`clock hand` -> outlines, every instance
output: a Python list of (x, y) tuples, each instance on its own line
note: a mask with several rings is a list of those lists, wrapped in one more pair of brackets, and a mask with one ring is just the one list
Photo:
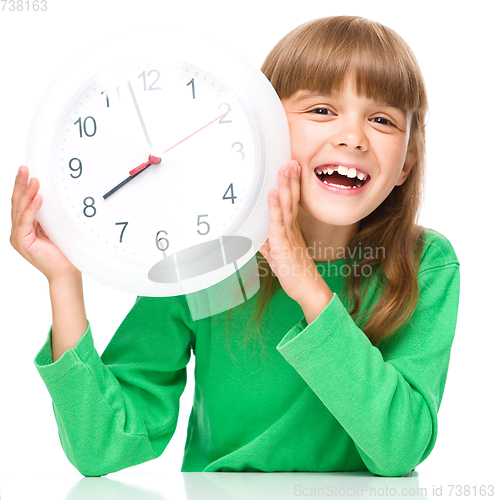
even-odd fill
[[(137, 175), (142, 172), (150, 166), (158, 164), (161, 162), (161, 158), (150, 155), (147, 162), (141, 164), (129, 172), (129, 176), (103, 196), (105, 200), (135, 177)], [(231, 110), (231, 109), (225, 112), (178, 142), (161, 153), (162, 155), (168, 152), (196, 134), (210, 125), (226, 116)], [(129, 81), (128, 83), (129, 87), (144, 131), (150, 145), (150, 142), (136, 101), (134, 98), (134, 94)]]
[(139, 107), (132, 88), (130, 81), (128, 81), (127, 84), (134, 104), (141, 124), (145, 137), (149, 146), (152, 151), (153, 149), (153, 145), (152, 147), (151, 142), (144, 123)]
[(137, 168), (141, 169), (135, 174), (129, 176), (116, 186), (110, 190), (110, 191), (103, 195), (103, 198), (106, 199), (109, 197), (135, 177), (140, 173), (144, 171), (144, 170), (152, 165), (156, 165), (161, 162), (161, 158), (156, 157), (152, 155), (149, 155), (148, 162), (143, 163)]
[[(230, 108), (229, 110), (200, 128), (195, 131), (172, 146), (162, 152), (161, 155), (162, 155), (168, 152), (185, 141), (193, 136), (210, 125), (226, 116), (231, 110)], [(130, 176), (133, 176), (140, 172), (144, 169), (146, 164), (142, 164), (129, 172)]]

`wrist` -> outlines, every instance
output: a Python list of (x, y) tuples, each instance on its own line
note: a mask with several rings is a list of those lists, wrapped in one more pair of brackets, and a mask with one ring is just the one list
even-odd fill
[(333, 293), (322, 278), (322, 282), (310, 293), (306, 294), (304, 298), (298, 302), (304, 313), (307, 324), (309, 324), (315, 320), (329, 303), (332, 299)]
[(54, 289), (65, 288), (75, 285), (79, 287), (82, 283), (82, 274), (77, 268), (73, 268), (63, 274), (56, 276), (47, 277), (50, 290)]

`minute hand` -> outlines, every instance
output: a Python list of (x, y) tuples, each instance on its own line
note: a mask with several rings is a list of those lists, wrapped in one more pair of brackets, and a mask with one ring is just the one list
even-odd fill
[[(178, 142), (161, 153), (161, 156), (179, 145), (199, 132), (215, 122), (220, 120), (228, 114), (232, 110), (230, 109), (226, 112), (225, 112), (205, 125), (200, 128)], [(130, 176), (133, 176), (138, 173), (145, 168), (146, 168), (146, 164), (142, 164), (129, 172)]]

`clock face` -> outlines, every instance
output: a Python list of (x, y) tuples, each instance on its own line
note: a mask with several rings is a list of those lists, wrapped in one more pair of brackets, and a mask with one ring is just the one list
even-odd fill
[[(170, 64), (134, 63), (112, 69), (112, 73), (90, 81), (75, 97), (62, 117), (54, 149), (54, 174), (57, 192), (67, 214), (84, 237), (113, 257), (140, 262), (148, 262), (150, 267), (165, 254), (173, 253), (227, 234), (234, 234), (248, 212), (259, 182), (256, 167), (258, 156), (256, 141), (249, 118), (237, 97), (208, 72), (177, 60)], [(148, 162), (149, 154), (161, 161), (131, 176), (132, 170)], [(127, 179), (126, 184), (113, 192), (114, 188)]]
[[(249, 97), (251, 86), (260, 93), (260, 72), (253, 82), (244, 74), (231, 78), (228, 68), (240, 72), (236, 58), (229, 64), (223, 49), (216, 46), (199, 55), (199, 44), (193, 50), (194, 58), (181, 51), (149, 51), (137, 42), (139, 38), (95, 51), (65, 72), (53, 86), (32, 127), (29, 152), (44, 200), (39, 219), (47, 233), (78, 268), (99, 280), (123, 290), (143, 295), (172, 295), (199, 290), (223, 280), (254, 255), (268, 235), (268, 209), (264, 213), (269, 179), (275, 180), (279, 166), (288, 160), (289, 140), (283, 142), (276, 154), (271, 154), (266, 131), (274, 126), (288, 136), (284, 113), (273, 88), (267, 89), (270, 105), (258, 104)], [(277, 119), (271, 125), (262, 114), (270, 115), (275, 105)], [(233, 245), (228, 252), (224, 245), (228, 239)], [(211, 53), (221, 51), (213, 60)], [(237, 259), (237, 266), (227, 269)], [(280, 161), (269, 161), (272, 155)]]

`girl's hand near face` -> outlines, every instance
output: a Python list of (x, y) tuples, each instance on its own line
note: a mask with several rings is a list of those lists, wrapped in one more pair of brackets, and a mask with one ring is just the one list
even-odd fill
[(268, 200), (270, 216), (270, 224), (269, 237), (260, 250), (279, 280), (282, 287), (287, 294), (301, 305), (308, 324), (312, 322), (332, 298), (332, 293), (318, 271), (314, 261), (309, 254), (305, 240), (301, 232), (298, 221), (298, 214), (300, 195), (300, 177), (301, 167), (294, 159), (286, 166), (280, 169), (278, 175), (278, 190), (271, 190), (268, 195)]
[(36, 219), (36, 215), (42, 204), (42, 197), (37, 194), (39, 189), (39, 181), (33, 177), (28, 184), (29, 170), (23, 166), (19, 170), (16, 179), (12, 199), (12, 228), (10, 240), (13, 247), (27, 260), (47, 277), (49, 281), (79, 272), (48, 238)]

